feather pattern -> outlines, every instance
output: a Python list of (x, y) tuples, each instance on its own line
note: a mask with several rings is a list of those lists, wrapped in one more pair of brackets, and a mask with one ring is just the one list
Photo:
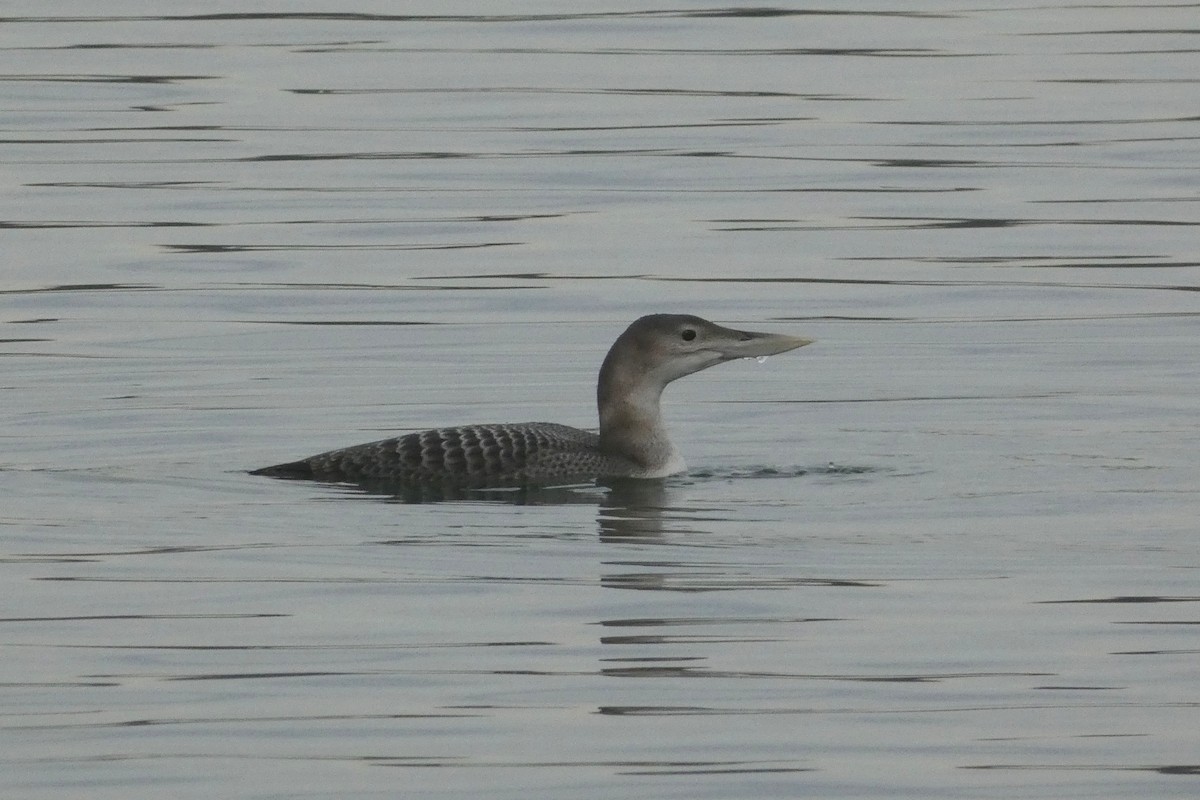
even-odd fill
[(399, 483), (448, 483), (484, 486), (488, 485), (560, 482), (588, 479), (604, 473), (629, 473), (634, 466), (626, 460), (602, 454), (598, 449), (598, 434), (555, 423), (532, 422), (509, 424), (482, 424), (433, 429), (352, 447), (329, 451), (295, 462), (265, 468), (252, 473), (271, 476), (357, 482), (392, 481)]

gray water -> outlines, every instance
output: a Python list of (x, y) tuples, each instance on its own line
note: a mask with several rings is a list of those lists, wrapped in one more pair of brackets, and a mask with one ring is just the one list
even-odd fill
[[(670, 797), (675, 798), (1193, 798), (1200, 792), (1197, 367), (1200, 176), (1197, 3), (967, 5), (954, 2), (748, 5), (411, 2), (327, 4), (302, 12), (244, 13), (245, 4), (8, 3), (3, 12), (0, 316), (0, 795), (6, 798)], [(537, 419), (592, 426), (595, 371), (609, 343), (632, 318), (654, 311), (693, 312), (727, 324), (817, 338), (817, 344), (767, 361), (729, 364), (671, 386), (666, 413), (691, 472), (659, 483), (409, 505), (346, 488), (254, 478), (244, 470), (436, 424)]]

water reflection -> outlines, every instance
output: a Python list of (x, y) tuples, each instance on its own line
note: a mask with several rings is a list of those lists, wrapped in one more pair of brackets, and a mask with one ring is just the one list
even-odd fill
[(665, 510), (673, 487), (665, 480), (614, 480), (605, 482), (555, 486), (476, 487), (435, 484), (398, 485), (390, 483), (368, 482), (350, 486), (342, 484), (332, 485), (339, 490), (378, 496), (385, 502), (412, 504), (467, 502), (484, 502), (517, 506), (595, 506), (597, 510), (597, 523), (602, 540), (656, 539), (664, 533)]
[(624, 480), (607, 483), (608, 491), (600, 502), (597, 517), (597, 521), (602, 541), (641, 539), (655, 540), (662, 536), (671, 489), (665, 481)]
[[(559, 486), (468, 486), (452, 483), (399, 484), (391, 481), (365, 481), (354, 483), (318, 483), (331, 489), (348, 500), (358, 497), (373, 498), (383, 502), (405, 504), (485, 503), (518, 506), (595, 506), (597, 526), (601, 542), (660, 541), (668, 534), (684, 534), (702, 532), (694, 525), (701, 508), (689, 506), (689, 500), (703, 484), (762, 479), (794, 480), (810, 476), (833, 477), (859, 477), (878, 472), (874, 467), (829, 464), (821, 467), (762, 467), (743, 469), (708, 469), (660, 480), (615, 479)], [(614, 584), (632, 582), (629, 576), (612, 580)]]

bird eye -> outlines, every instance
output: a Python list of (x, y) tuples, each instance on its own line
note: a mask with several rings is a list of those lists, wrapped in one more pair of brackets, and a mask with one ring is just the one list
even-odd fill
[(681, 336), (684, 341), (693, 341), (696, 337), (696, 331), (692, 329), (688, 328), (682, 331)]

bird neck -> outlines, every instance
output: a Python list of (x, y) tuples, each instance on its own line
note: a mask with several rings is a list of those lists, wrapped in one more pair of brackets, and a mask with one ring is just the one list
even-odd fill
[(686, 467), (670, 439), (661, 412), (661, 395), (665, 385), (648, 372), (610, 353), (602, 366), (597, 392), (599, 419), (599, 447), (604, 453), (631, 461), (642, 472), (641, 477), (659, 477), (681, 471)]

